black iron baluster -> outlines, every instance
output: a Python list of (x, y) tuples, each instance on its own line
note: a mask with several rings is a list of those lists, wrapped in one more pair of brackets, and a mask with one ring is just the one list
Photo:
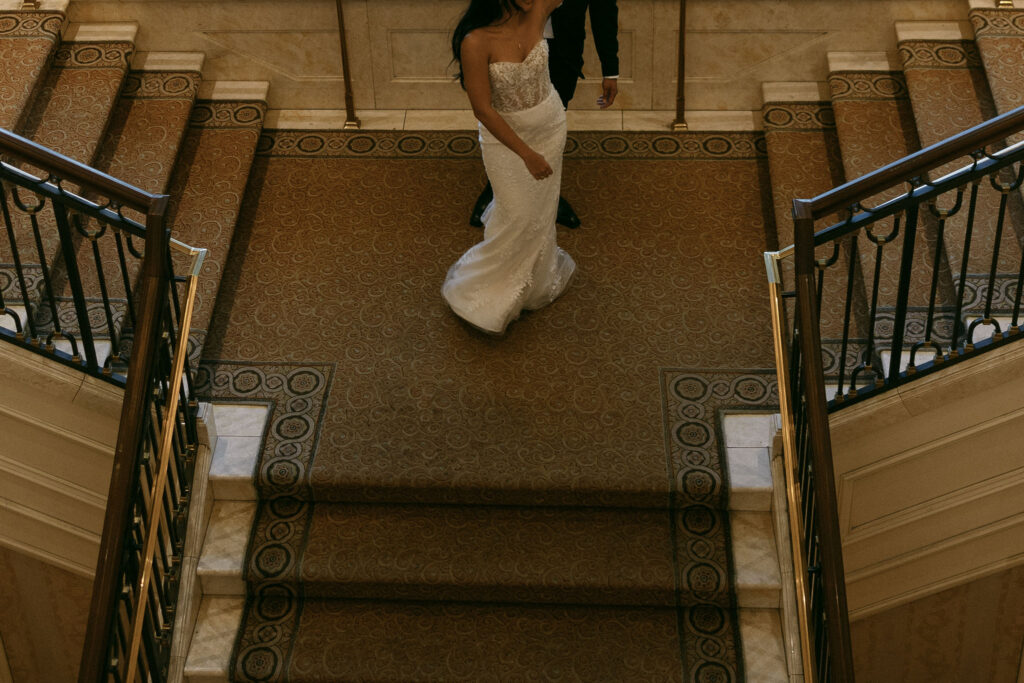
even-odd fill
[(72, 347), (72, 360), (77, 363), (81, 360), (77, 340), (73, 335), (64, 332), (61, 325), (49, 267), (38, 221), (38, 214), (45, 205), (46, 199), (40, 199), (37, 204), (30, 206), (24, 203), (16, 190), (12, 190), (12, 197), (17, 207), (29, 217), (40, 267), (43, 277), (43, 293), (51, 313), (52, 330), (47, 336), (45, 346), (46, 350), (53, 352), (53, 340), (56, 335), (69, 341)]
[[(1014, 192), (1019, 189), (1024, 181), (1024, 165), (1022, 165), (1015, 180), (1008, 183), (998, 181), (995, 173), (989, 177), (991, 186), (1000, 193), (1000, 201), (993, 257), (990, 269), (989, 282), (983, 314), (983, 318), (972, 321), (968, 328), (965, 348), (973, 348), (973, 332), (979, 324), (992, 325), (996, 330), (991, 337), (994, 342), (1003, 338), (1003, 333), (999, 321), (992, 317), (992, 302), (996, 279), (997, 262), (1001, 246), (1001, 239), (1005, 224), (1006, 213), (1010, 193)], [(1015, 303), (1014, 326), (1016, 327), (1017, 313), (1019, 309), (1020, 291), (1020, 284), (1018, 284), (1018, 291), (1015, 297)]]
[(52, 206), (56, 220), (66, 272), (79, 325), (79, 334), (85, 351), (87, 368), (92, 372), (97, 372), (99, 368), (87, 305), (85, 299), (75, 250), (66, 208), (61, 202), (53, 201)]
[(919, 204), (912, 204), (908, 207), (904, 234), (901, 263), (896, 300), (896, 308), (894, 316), (893, 338), (890, 349), (891, 355), (887, 381), (889, 385), (894, 385), (898, 382), (905, 330), (911, 275), (912, 275)]
[(859, 258), (858, 243), (858, 233), (851, 233), (848, 257), (848, 268), (843, 320), (843, 330), (840, 349), (838, 383), (835, 398), (835, 402), (842, 402), (844, 395), (844, 389), (846, 366), (846, 361), (852, 318), (852, 305), (856, 264)]
[(12, 219), (7, 202), (7, 191), (5, 185), (0, 181), (0, 205), (10, 245), (15, 271), (19, 286), (26, 317), (26, 323), (29, 333), (29, 341), (36, 346), (40, 343), (39, 335), (35, 325), (35, 314), (34, 307), (30, 299), (24, 273), (24, 268), (21, 262), (20, 253)]
[[(964, 333), (963, 314), (963, 308), (968, 276), (968, 268), (973, 236), (973, 230), (977, 212), (977, 201), (982, 179), (978, 178), (972, 181), (964, 243), (964, 247), (962, 252), (960, 273), (957, 285), (957, 301), (954, 320), (954, 327), (951, 345), (950, 357), (953, 358), (959, 355), (959, 345), (960, 335)], [(979, 153), (974, 152), (975, 164), (979, 158)], [(965, 337), (964, 341), (965, 351), (969, 339)]]
[(136, 323), (136, 315), (135, 311), (133, 289), (131, 279), (127, 265), (124, 242), (122, 238), (122, 234), (120, 230), (115, 230), (114, 235), (118, 258), (118, 264), (126, 297), (127, 317), (131, 328), (135, 329)]
[(120, 361), (120, 350), (119, 335), (114, 323), (114, 316), (108, 290), (105, 273), (99, 248), (99, 239), (105, 235), (107, 227), (101, 223), (96, 231), (89, 231), (76, 216), (72, 216), (76, 231), (88, 240), (90, 244), (103, 306), (104, 315), (111, 346), (110, 352), (102, 364), (104, 374), (109, 374), (113, 371), (112, 364)]
[(925, 326), (925, 335), (923, 340), (912, 345), (907, 370), (908, 375), (916, 372), (916, 354), (922, 348), (932, 348), (935, 353), (934, 363), (942, 362), (942, 348), (932, 340), (932, 336), (940, 272), (942, 260), (945, 254), (944, 233), (948, 219), (956, 215), (963, 206), (964, 188), (960, 186), (957, 190), (954, 206), (947, 208), (939, 208), (936, 199), (929, 203), (929, 210), (938, 220), (935, 249), (933, 261), (927, 314)]
[(973, 321), (968, 332), (968, 342), (973, 343), (973, 331), (978, 323), (994, 326), (996, 330), (992, 337), (995, 341), (1001, 338), (1001, 328), (998, 322), (992, 316), (992, 302), (997, 280), (998, 265), (1005, 222), (1006, 212), (1009, 195), (1012, 186), (1005, 183), (998, 183), (994, 175), (989, 178), (993, 188), (1000, 192), (999, 209), (989, 274), (989, 278), (982, 321)]
[(881, 387), (884, 383), (881, 369), (876, 370), (874, 366), (876, 354), (875, 346), (876, 330), (881, 279), (881, 270), (884, 254), (884, 247), (900, 234), (902, 216), (898, 214), (893, 217), (893, 229), (884, 235), (878, 235), (873, 232), (873, 225), (868, 226), (865, 230), (865, 234), (868, 240), (875, 244), (875, 253), (873, 270), (867, 332), (868, 338), (863, 354), (863, 359), (851, 372), (851, 387), (848, 393), (852, 398), (857, 395), (857, 380), (862, 372), (870, 372), (874, 377), (874, 383), (876, 387)]

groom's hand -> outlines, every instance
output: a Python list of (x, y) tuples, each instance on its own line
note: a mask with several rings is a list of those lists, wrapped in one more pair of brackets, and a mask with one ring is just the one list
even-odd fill
[(605, 109), (611, 106), (614, 102), (617, 95), (618, 85), (618, 80), (613, 78), (604, 78), (602, 82), (602, 95), (598, 98), (598, 103), (601, 109)]

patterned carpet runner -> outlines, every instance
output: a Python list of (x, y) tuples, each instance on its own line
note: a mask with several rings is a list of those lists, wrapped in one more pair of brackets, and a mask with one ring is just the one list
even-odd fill
[(437, 292), (447, 267), (481, 235), (466, 224), (466, 210), (484, 180), (474, 137), (464, 133), (311, 133), (280, 131), (263, 134), (205, 349), (204, 378), (211, 396), (272, 403), (272, 417), (257, 476), (261, 499), (245, 572), (251, 596), (234, 660), (234, 680), (362, 680), (372, 674), (387, 680), (518, 680), (538, 675), (567, 680), (740, 680), (718, 420), (723, 408), (770, 410), (776, 401), (773, 376), (764, 372), (696, 370), (686, 368), (771, 367), (769, 324), (761, 299), (768, 199), (762, 188), (767, 159), (755, 135), (575, 134), (570, 141), (564, 191), (584, 219), (584, 228), (558, 237), (581, 266), (573, 288), (549, 309), (524, 315), (502, 340), (485, 337), (465, 326), (446, 309)]

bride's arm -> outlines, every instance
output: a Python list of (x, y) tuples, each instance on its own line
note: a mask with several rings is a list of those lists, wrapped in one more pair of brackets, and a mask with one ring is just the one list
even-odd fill
[(551, 174), (552, 170), (544, 158), (525, 143), (493, 107), (491, 103), (491, 92), (488, 69), (489, 58), (486, 40), (478, 34), (472, 33), (463, 40), (460, 54), (466, 90), (475, 116), (499, 141), (523, 159), (530, 173), (536, 178), (541, 179)]
[(552, 12), (562, 4), (564, 0), (540, 0), (533, 4), (527, 12), (534, 24), (542, 30)]

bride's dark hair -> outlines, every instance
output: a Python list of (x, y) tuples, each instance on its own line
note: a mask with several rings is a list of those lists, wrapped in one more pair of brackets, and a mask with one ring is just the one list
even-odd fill
[(458, 72), (456, 77), (465, 89), (464, 75), (461, 60), (461, 45), (466, 36), (475, 29), (495, 24), (506, 15), (510, 16), (516, 13), (525, 11), (516, 0), (471, 0), (470, 5), (459, 21), (453, 33), (452, 42), (453, 61), (458, 63)]

